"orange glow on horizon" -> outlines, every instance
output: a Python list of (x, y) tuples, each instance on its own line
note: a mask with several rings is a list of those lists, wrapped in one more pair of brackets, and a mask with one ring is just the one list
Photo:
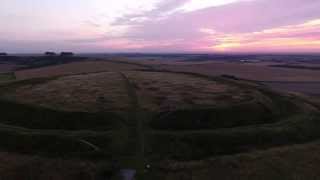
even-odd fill
[(212, 50), (221, 52), (234, 51), (245, 51), (273, 49), (286, 50), (291, 51), (289, 50), (301, 49), (314, 51), (315, 50), (320, 50), (320, 19), (316, 19), (302, 24), (286, 26), (278, 28), (269, 29), (257, 32), (250, 33), (246, 33), (226, 34), (222, 33), (210, 34), (210, 36), (215, 37), (217, 43), (209, 47)]

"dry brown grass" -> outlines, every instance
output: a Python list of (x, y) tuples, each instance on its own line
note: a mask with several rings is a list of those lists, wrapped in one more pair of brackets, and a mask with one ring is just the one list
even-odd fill
[[(135, 83), (138, 94), (142, 102), (141, 103), (143, 108), (154, 111), (166, 111), (171, 110), (205, 106), (220, 106), (234, 103), (238, 103), (245, 99), (248, 94), (236, 87), (214, 81), (210, 81), (206, 79), (189, 75), (173, 73), (157, 72), (144, 72), (132, 71), (130, 72), (126, 72), (127, 76)], [(232, 93), (236, 91), (236, 94)]]
[[(93, 112), (109, 110), (128, 110), (130, 101), (124, 80), (120, 73), (114, 72), (106, 72), (102, 73), (94, 73), (61, 77), (42, 84), (33, 84), (21, 85), (13, 91), (9, 91), (4, 94), (5, 97), (23, 103), (43, 106), (60, 110)], [(244, 90), (236, 86), (195, 76), (177, 73), (138, 71), (125, 71), (126, 76), (132, 81), (138, 94), (140, 103), (143, 109), (159, 112), (166, 111), (173, 111), (179, 109), (186, 109), (195, 108), (224, 106), (239, 103), (253, 98), (252, 92)]]
[(84, 62), (76, 62), (67, 64), (52, 66), (41, 68), (25, 70), (17, 71), (15, 73), (18, 80), (45, 77), (59, 76), (66, 75), (97, 72), (108, 71), (123, 71), (137, 69), (141, 68), (140, 66), (136, 65), (120, 63), (116, 63), (105, 61), (88, 61)]
[(62, 77), (42, 84), (32, 85), (23, 85), (14, 90), (16, 92), (7, 92), (5, 96), (10, 99), (15, 100), (19, 102), (53, 108), (58, 110), (75, 111), (93, 112), (109, 110), (120, 110), (127, 109), (129, 102), (123, 79), (119, 73), (109, 72), (103, 73), (96, 73), (84, 75), (77, 75)]

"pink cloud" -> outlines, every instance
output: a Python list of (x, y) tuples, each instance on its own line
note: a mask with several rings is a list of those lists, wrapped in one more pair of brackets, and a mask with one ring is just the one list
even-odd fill
[[(221, 51), (222, 47), (226, 51), (252, 51), (256, 50), (263, 51), (264, 47), (274, 50), (284, 50), (299, 49), (300, 46), (303, 52), (308, 48), (315, 50), (317, 44), (315, 40), (319, 38), (319, 27), (312, 25), (306, 25), (306, 22), (320, 18), (320, 1), (306, 0), (256, 0), (252, 1), (242, 1), (222, 6), (203, 9), (192, 12), (177, 12), (162, 18), (160, 12), (166, 12), (164, 8), (159, 11), (153, 11), (148, 20), (141, 22), (130, 22), (126, 18), (117, 20), (114, 25), (130, 25), (129, 31), (121, 36), (131, 42), (141, 43), (141, 39), (146, 44), (150, 44), (140, 49), (144, 50), (156, 50), (158, 45), (160, 51), (176, 49), (183, 51)], [(209, 35), (203, 32), (204, 29), (211, 30), (217, 33)], [(171, 3), (169, 10), (173, 9), (175, 3)], [(171, 42), (169, 46), (164, 46), (165, 42)], [(148, 14), (140, 14), (140, 16), (148, 17)], [(181, 41), (173, 41), (178, 38)], [(270, 47), (273, 43), (274, 47)], [(176, 1), (180, 3), (183, 1)]]
[[(199, 51), (213, 52), (218, 51), (239, 51), (243, 52), (250, 51), (315, 51), (319, 50), (320, 28), (317, 21), (312, 21), (320, 18), (320, 0), (241, 0), (231, 3), (219, 6), (204, 8), (194, 11), (181, 11), (181, 7), (191, 0), (159, 0), (155, 7), (150, 9), (136, 12), (127, 13), (114, 19), (109, 23), (110, 17), (98, 16), (93, 17), (89, 16), (83, 20), (81, 25), (77, 25), (70, 29), (68, 28), (64, 29), (63, 34), (54, 28), (37, 33), (38, 26), (33, 26), (37, 31), (32, 31), (34, 36), (30, 36), (29, 40), (9, 38), (0, 40), (0, 44), (0, 48), (4, 50), (9, 49), (21, 49), (22, 45), (25, 52), (29, 49), (42, 51), (46, 48), (57, 49), (66, 48), (77, 51), (93, 51), (97, 52), (116, 51), (160, 52)], [(40, 41), (38, 36), (45, 37), (45, 41)], [(70, 23), (75, 21), (68, 20), (66, 24), (69, 28)], [(55, 23), (50, 20), (44, 22), (50, 22), (51, 26)], [(20, 44), (21, 48), (17, 48)], [(20, 35), (23, 38), (27, 37)]]
[(207, 38), (213, 38), (217, 40), (210, 48), (215, 51), (253, 51), (257, 51), (261, 52), (266, 51), (294, 51), (299, 50), (306, 52), (315, 52), (320, 50), (320, 19), (314, 20), (304, 23), (296, 25), (285, 26), (278, 28), (269, 29), (250, 33), (224, 33), (218, 32), (213, 34), (209, 34)]

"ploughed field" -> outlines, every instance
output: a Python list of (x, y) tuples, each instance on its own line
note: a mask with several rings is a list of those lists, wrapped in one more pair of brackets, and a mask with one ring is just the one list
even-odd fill
[[(224, 77), (213, 77), (190, 73), (151, 70), (147, 68), (143, 70), (130, 69), (62, 76), (57, 76), (16, 81), (1, 86), (0, 93), (1, 118), (0, 123), (0, 149), (4, 151), (35, 155), (72, 158), (95, 159), (110, 161), (115, 159), (120, 161), (121, 166), (134, 168), (141, 173), (146, 162), (157, 164), (157, 168), (162, 169), (161, 164), (164, 160), (183, 161), (199, 160), (224, 155), (232, 155), (280, 146), (308, 142), (318, 139), (320, 135), (320, 123), (317, 104), (309, 100), (298, 96), (276, 93), (265, 87), (250, 82)], [(156, 168), (152, 174), (157, 174)]]

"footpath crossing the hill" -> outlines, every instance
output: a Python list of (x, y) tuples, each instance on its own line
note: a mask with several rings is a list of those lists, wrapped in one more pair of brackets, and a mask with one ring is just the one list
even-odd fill
[(137, 170), (138, 177), (143, 179), (146, 159), (145, 161), (145, 145), (144, 128), (143, 123), (144, 125), (144, 116), (139, 104), (139, 101), (138, 96), (135, 90), (133, 82), (123, 73), (121, 71), (120, 73), (123, 78), (125, 82), (128, 95), (130, 99), (130, 104), (131, 106), (129, 116), (130, 116), (130, 120), (134, 121), (135, 131), (134, 133), (136, 137), (136, 147), (135, 149), (136, 151), (134, 159), (135, 159), (135, 166), (137, 167), (133, 167)]

